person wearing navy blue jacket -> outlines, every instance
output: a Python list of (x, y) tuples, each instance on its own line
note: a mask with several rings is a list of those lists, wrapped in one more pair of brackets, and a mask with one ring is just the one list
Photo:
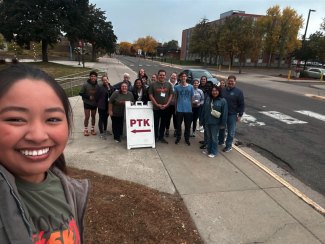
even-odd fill
[[(228, 108), (226, 100), (222, 97), (222, 93), (221, 88), (217, 86), (213, 86), (203, 106), (202, 111), (200, 116), (200, 120), (205, 126), (205, 135), (206, 133), (205, 139), (207, 143), (207, 150), (203, 151), (203, 153), (208, 155), (208, 157), (212, 158), (216, 156), (218, 152), (218, 138), (219, 130), (225, 128), (227, 120), (228, 112)], [(218, 111), (220, 113), (218, 118), (212, 115), (212, 110)]]
[[(232, 145), (235, 133), (236, 125), (236, 123), (240, 121), (243, 115), (245, 109), (245, 105), (243, 91), (235, 86), (236, 84), (236, 76), (232, 75), (228, 77), (228, 87), (223, 88), (222, 92), (223, 96), (227, 102), (228, 106), (228, 112), (227, 125), (228, 133), (226, 141), (226, 146), (223, 150), (224, 152), (228, 152), (232, 149)], [(225, 137), (225, 129), (221, 129), (219, 133), (219, 145), (224, 145)]]

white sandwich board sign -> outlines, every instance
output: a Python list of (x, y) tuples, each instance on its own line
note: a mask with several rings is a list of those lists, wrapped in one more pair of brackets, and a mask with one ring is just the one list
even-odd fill
[(150, 147), (155, 148), (155, 139), (154, 126), (153, 105), (149, 100), (148, 105), (143, 105), (143, 102), (137, 101), (132, 107), (130, 101), (125, 101), (126, 115), (126, 119), (127, 141), (127, 149), (136, 148)]

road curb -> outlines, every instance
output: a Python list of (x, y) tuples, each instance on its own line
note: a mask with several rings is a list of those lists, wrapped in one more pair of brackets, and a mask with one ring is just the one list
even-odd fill
[(237, 151), (248, 159), (252, 162), (271, 176), (278, 181), (304, 201), (311, 206), (323, 214), (325, 214), (325, 209), (320, 206), (308, 197), (302, 193), (297, 189), (290, 184), (272, 171), (261, 163), (245, 152), (238, 147), (234, 145), (232, 147)]
[(325, 102), (325, 96), (321, 96), (310, 94), (306, 94), (307, 97), (316, 98), (317, 99), (324, 100)]

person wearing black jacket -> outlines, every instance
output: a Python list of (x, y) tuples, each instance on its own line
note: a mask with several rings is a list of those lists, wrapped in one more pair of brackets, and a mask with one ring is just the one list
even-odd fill
[[(227, 125), (228, 133), (226, 141), (226, 146), (223, 150), (223, 152), (228, 152), (233, 149), (232, 148), (232, 144), (234, 137), (235, 133), (236, 123), (240, 121), (245, 109), (245, 105), (243, 91), (235, 86), (236, 84), (236, 77), (232, 75), (228, 77), (228, 87), (223, 88), (222, 92), (223, 96), (226, 100), (228, 105), (228, 112)], [(224, 145), (225, 135), (225, 129), (221, 129), (219, 132), (219, 145)]]
[(121, 88), (122, 83), (126, 83), (128, 87), (128, 91), (130, 91), (131, 92), (133, 87), (131, 82), (130, 81), (130, 75), (128, 73), (124, 73), (123, 81), (120, 82), (114, 85), (113, 88), (116, 90), (120, 90)]
[(106, 140), (106, 136), (104, 135), (111, 135), (111, 134), (108, 130), (107, 132), (108, 116), (109, 116), (108, 111), (108, 102), (110, 97), (113, 93), (114, 92), (114, 88), (110, 85), (109, 80), (107, 76), (103, 76), (102, 79), (103, 85), (98, 87), (97, 91), (95, 94), (95, 98), (97, 102), (98, 111), (99, 117), (98, 125), (100, 132), (100, 138), (104, 140)]
[(202, 76), (200, 80), (200, 84), (198, 88), (203, 91), (204, 94), (206, 91), (206, 86), (205, 88), (207, 81), (207, 77), (206, 76)]
[(148, 91), (144, 83), (141, 79), (136, 79), (134, 83), (133, 90), (132, 88), (132, 93), (134, 97), (135, 102), (140, 101), (142, 101), (144, 105), (147, 105), (147, 103), (149, 100), (149, 96)]

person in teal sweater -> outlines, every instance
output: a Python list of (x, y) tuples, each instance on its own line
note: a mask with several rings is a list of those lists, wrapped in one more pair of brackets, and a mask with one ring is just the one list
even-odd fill
[[(210, 93), (205, 102), (200, 116), (200, 123), (202, 122), (205, 126), (206, 133), (207, 149), (203, 153), (208, 155), (208, 157), (212, 158), (216, 156), (218, 152), (218, 139), (219, 129), (224, 129), (227, 122), (228, 108), (226, 100), (222, 96), (222, 92), (220, 87), (215, 86), (211, 89)], [(215, 117), (211, 114), (212, 110), (215, 110), (221, 113), (219, 118)]]

